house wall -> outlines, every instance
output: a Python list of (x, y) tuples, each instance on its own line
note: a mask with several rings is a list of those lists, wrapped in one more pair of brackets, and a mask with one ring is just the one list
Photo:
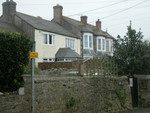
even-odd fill
[[(75, 43), (75, 52), (77, 52), (80, 56), (80, 39), (73, 38), (66, 36), (61, 35), (53, 33), (50, 33), (56, 36), (55, 37), (55, 42), (54, 46), (46, 45), (43, 44), (43, 31), (39, 30), (35, 30), (35, 34), (36, 48), (36, 52), (40, 53), (39, 54), (39, 56), (36, 60), (36, 62), (43, 62), (43, 58), (55, 58), (55, 56), (56, 52), (60, 49), (58, 48), (65, 48), (66, 44), (65, 46), (65, 40), (66, 38), (73, 39), (74, 39)], [(37, 66), (37, 63), (36, 64)]]
[(34, 28), (26, 22), (17, 16), (15, 14), (14, 19), (14, 24), (20, 29), (33, 40), (34, 40)]

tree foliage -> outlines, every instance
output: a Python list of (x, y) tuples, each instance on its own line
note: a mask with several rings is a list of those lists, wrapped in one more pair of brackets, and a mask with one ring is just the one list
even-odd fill
[(114, 45), (115, 50), (114, 55), (113, 57), (115, 61), (118, 65), (118, 71), (119, 75), (125, 75), (142, 74), (149, 74), (150, 72), (150, 46), (148, 42), (142, 40), (143, 36), (141, 31), (139, 29), (139, 32), (136, 32), (136, 30), (132, 29), (131, 24), (127, 28), (127, 32), (126, 36), (123, 37), (125, 38), (121, 38), (119, 35), (115, 44)]
[(3, 92), (15, 91), (16, 90), (21, 86), (23, 85), (23, 77), (21, 76), (23, 73), (24, 66), (29, 62), (29, 50), (31, 50), (32, 45), (32, 41), (30, 41), (29, 37), (26, 36), (26, 35), (18, 33), (10, 33), (2, 31), (0, 31), (0, 91)]

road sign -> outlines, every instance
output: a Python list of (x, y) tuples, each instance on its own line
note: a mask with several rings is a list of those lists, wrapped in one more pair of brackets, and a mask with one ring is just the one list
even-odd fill
[(30, 58), (38, 58), (38, 53), (36, 52), (30, 52)]

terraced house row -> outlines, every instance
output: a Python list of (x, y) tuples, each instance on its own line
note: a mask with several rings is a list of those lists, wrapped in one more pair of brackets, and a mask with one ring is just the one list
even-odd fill
[(65, 62), (83, 58), (84, 59), (89, 59), (95, 57), (100, 57), (103, 55), (107, 54), (112, 56), (113, 54), (113, 44), (115, 40), (109, 33), (102, 31), (101, 26), (101, 21), (98, 19), (95, 26), (87, 23), (87, 16), (81, 16), (81, 20), (80, 21), (64, 16), (63, 15), (63, 7), (59, 5), (53, 6), (54, 14), (53, 12), (53, 17), (52, 21), (43, 19), (40, 17), (35, 17), (16, 11), (16, 6), (17, 4), (12, 0), (5, 0), (7, 1), (2, 4), (3, 8), (3, 13), (1, 17), (0, 18), (0, 29), (9, 32), (19, 32), (27, 34), (31, 39), (35, 41), (35, 48), (36, 50), (39, 54), (39, 58), (36, 59), (36, 64), (37, 66), (39, 62), (53, 62), (57, 61)]

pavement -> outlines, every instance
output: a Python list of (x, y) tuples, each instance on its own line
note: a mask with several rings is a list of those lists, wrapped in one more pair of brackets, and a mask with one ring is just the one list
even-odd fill
[(137, 109), (132, 111), (128, 111), (122, 112), (120, 113), (150, 113), (150, 108), (143, 108), (141, 109)]

